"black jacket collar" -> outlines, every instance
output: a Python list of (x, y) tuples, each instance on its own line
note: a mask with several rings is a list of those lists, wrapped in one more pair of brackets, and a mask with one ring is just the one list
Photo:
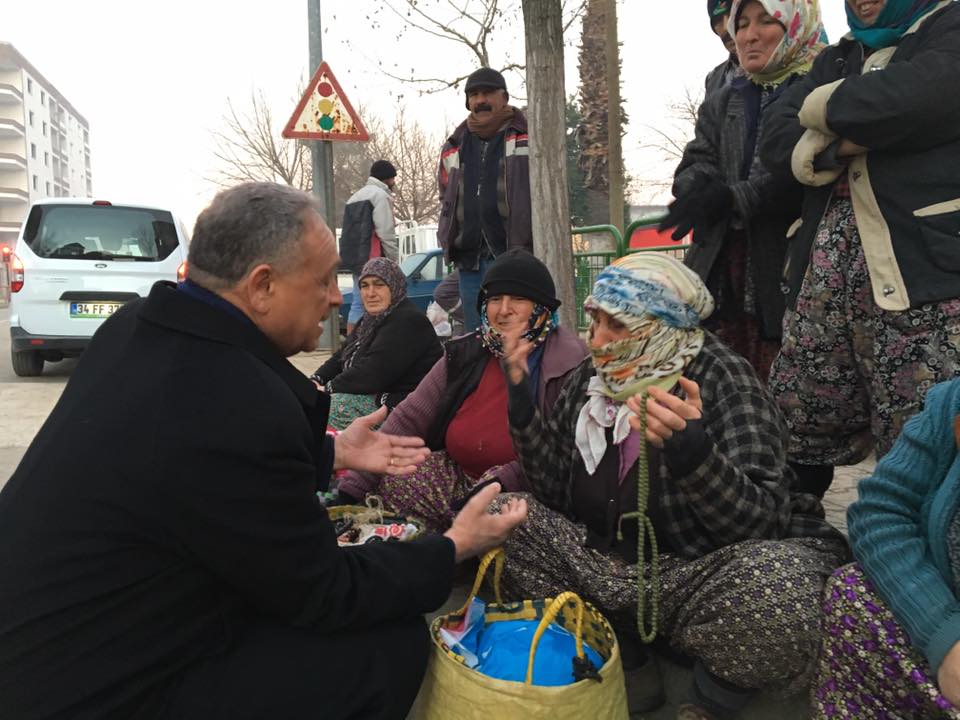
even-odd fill
[(221, 309), (198, 300), (183, 292), (178, 292), (174, 284), (166, 281), (156, 282), (137, 313), (142, 320), (178, 332), (198, 337), (213, 342), (236, 346), (245, 349), (270, 367), (288, 385), (304, 406), (313, 408), (317, 404), (319, 395), (314, 384), (289, 362), (269, 339), (251, 322), (246, 322)]

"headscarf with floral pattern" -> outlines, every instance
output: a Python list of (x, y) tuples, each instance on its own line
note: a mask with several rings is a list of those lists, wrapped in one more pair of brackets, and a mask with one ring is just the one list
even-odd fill
[[(819, 0), (755, 0), (763, 6), (767, 13), (781, 24), (785, 31), (780, 43), (771, 55), (765, 67), (758, 73), (746, 73), (756, 85), (777, 86), (793, 74), (804, 74), (809, 71), (816, 56), (826, 44), (826, 35), (822, 21)], [(750, 0), (734, 0), (728, 22), (728, 31), (731, 37), (736, 37), (737, 23), (741, 10)]]

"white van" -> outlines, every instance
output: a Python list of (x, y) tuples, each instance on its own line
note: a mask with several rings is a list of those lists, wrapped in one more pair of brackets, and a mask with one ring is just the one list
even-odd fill
[(153, 284), (159, 280), (179, 281), (185, 276), (188, 238), (182, 225), (168, 209), (144, 206), (114, 205), (107, 201), (84, 198), (49, 198), (34, 202), (24, 223), (10, 262), (11, 281), (10, 324), (12, 365), (17, 376), (40, 376), (45, 361), (56, 361), (80, 354), (103, 321), (125, 302), (148, 294)]

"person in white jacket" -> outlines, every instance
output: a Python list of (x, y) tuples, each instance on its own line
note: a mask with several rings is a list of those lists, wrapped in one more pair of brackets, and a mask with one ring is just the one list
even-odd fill
[(381, 159), (373, 162), (367, 183), (350, 197), (345, 206), (340, 238), (341, 266), (353, 274), (353, 295), (351, 307), (348, 315), (347, 332), (350, 332), (363, 313), (358, 284), (359, 272), (369, 259), (382, 256), (399, 263), (399, 257), (392, 195), (397, 173), (396, 168), (387, 160)]

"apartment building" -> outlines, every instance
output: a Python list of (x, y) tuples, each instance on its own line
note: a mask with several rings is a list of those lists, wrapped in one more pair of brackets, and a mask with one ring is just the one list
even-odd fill
[(0, 41), (0, 245), (13, 244), (30, 203), (39, 197), (92, 196), (89, 136), (89, 126), (86, 120), (52, 84), (11, 44)]

